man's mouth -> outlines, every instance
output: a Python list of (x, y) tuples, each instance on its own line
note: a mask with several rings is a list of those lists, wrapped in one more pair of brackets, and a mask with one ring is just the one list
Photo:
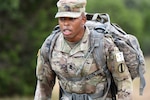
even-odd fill
[(72, 33), (71, 30), (67, 29), (64, 29), (63, 32), (64, 35), (70, 35)]

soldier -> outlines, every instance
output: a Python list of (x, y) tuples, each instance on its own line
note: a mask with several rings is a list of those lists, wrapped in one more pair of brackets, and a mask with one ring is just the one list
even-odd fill
[[(124, 64), (122, 69), (119, 72), (118, 61), (124, 62), (123, 56), (118, 49), (110, 37), (104, 38), (104, 51), (106, 55), (102, 55), (110, 62), (108, 63), (104, 62), (108, 67), (111, 73), (115, 83), (117, 87), (117, 94), (115, 99), (112, 97), (112, 93), (109, 88), (107, 78), (102, 68), (104, 66), (98, 66), (92, 54), (88, 53), (91, 49), (90, 42), (90, 35), (91, 33), (88, 27), (85, 25), (86, 21), (85, 9), (86, 5), (86, 0), (59, 0), (57, 3), (58, 11), (55, 17), (58, 18), (60, 29), (57, 33), (57, 38), (53, 38), (52, 34), (46, 39), (38, 53), (37, 67), (36, 71), (37, 81), (37, 85), (34, 100), (51, 100), (51, 95), (55, 82), (55, 78), (58, 77), (60, 87), (61, 91), (60, 96), (60, 100), (128, 100), (132, 100), (132, 92), (133, 90), (131, 77), (127, 67)], [(52, 51), (51, 54), (47, 54), (49, 51), (49, 49)], [(52, 44), (55, 45), (51, 48), (49, 48)], [(97, 74), (95, 73), (100, 70), (100, 73)], [(119, 57), (113, 57), (115, 56), (119, 54)], [(50, 43), (50, 41), (55, 43)]]

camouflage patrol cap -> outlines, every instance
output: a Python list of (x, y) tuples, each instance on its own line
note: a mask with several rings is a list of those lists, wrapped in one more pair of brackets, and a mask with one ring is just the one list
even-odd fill
[(81, 14), (81, 13), (85, 12), (86, 0), (59, 0), (57, 3), (58, 11), (55, 16), (55, 18), (62, 17), (69, 17), (76, 18), (80, 16)]

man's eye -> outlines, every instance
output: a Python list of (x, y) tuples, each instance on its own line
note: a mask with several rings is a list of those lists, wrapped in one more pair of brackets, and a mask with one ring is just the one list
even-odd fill
[(68, 20), (73, 21), (76, 19), (78, 18), (73, 18), (69, 17), (71, 18), (61, 17), (58, 19), (62, 21)]
[(77, 18), (69, 18), (70, 21), (73, 21)]
[(66, 19), (64, 17), (60, 17), (59, 20), (64, 21)]

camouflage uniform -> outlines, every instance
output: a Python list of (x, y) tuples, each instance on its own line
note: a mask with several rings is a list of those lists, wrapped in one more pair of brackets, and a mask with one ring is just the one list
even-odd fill
[[(95, 58), (94, 60), (92, 53), (86, 60), (86, 57), (89, 51), (90, 47), (90, 42), (89, 35), (91, 34), (87, 26), (83, 37), (78, 43), (72, 45), (65, 40), (62, 33), (60, 32), (54, 46), (51, 59), (47, 60), (44, 56), (45, 52), (49, 51), (47, 50), (43, 45), (41, 49), (41, 53), (39, 49), (37, 64), (36, 74), (38, 81), (37, 79), (37, 84), (35, 96), (34, 100), (49, 100), (51, 99), (51, 95), (55, 81), (56, 76), (58, 77), (59, 81), (59, 83), (63, 91), (62, 95), (61, 100), (70, 100), (70, 94), (77, 94), (84, 95), (88, 94), (89, 99), (87, 100), (103, 100), (102, 98), (107, 87), (106, 75), (105, 75), (103, 71), (100, 75), (96, 75), (88, 80), (83, 80), (82, 77), (86, 76), (94, 72), (99, 69), (102, 69), (102, 66), (97, 67), (96, 65)], [(120, 61), (124, 63), (124, 60), (122, 54), (120, 57), (120, 53), (115, 53), (119, 51), (117, 47), (116, 47), (111, 38), (112, 37), (106, 36), (106, 38), (104, 38), (104, 51), (106, 55), (105, 55), (109, 63), (108, 62), (108, 67), (111, 72), (117, 86), (118, 90), (117, 100), (133, 100), (131, 99), (132, 89), (132, 82), (130, 74), (127, 67), (123, 65), (123, 69), (121, 69), (121, 72), (119, 67)], [(58, 8), (59, 8), (58, 12), (55, 17), (78, 17), (82, 14), (81, 13), (85, 11), (85, 8), (86, 0), (60, 0), (57, 4)], [(105, 100), (111, 100), (111, 95), (109, 92)], [(77, 71), (81, 68), (79, 67), (83, 66), (81, 73), (77, 74)], [(44, 43), (45, 46), (45, 42), (50, 40), (49, 36)]]
[[(88, 51), (89, 47), (89, 35), (90, 33), (87, 27), (83, 38), (83, 39), (72, 48), (71, 49), (69, 45), (68, 44), (64, 39), (62, 34), (60, 32), (60, 34), (56, 42), (52, 55), (52, 59), (50, 60), (51, 64), (48, 62), (44, 61), (44, 57), (43, 59), (41, 52), (38, 56), (37, 71), (37, 75), (38, 81), (36, 93), (35, 97), (39, 98), (41, 96), (42, 99), (34, 99), (37, 100), (46, 100), (42, 98), (50, 98), (53, 87), (55, 83), (55, 79), (56, 75), (58, 76), (60, 85), (63, 90), (68, 93), (87, 94), (92, 94), (103, 93), (106, 88), (106, 77), (104, 73), (102, 73), (99, 75), (95, 76), (88, 80), (71, 81), (71, 79), (79, 79), (97, 70), (98, 69), (91, 53), (90, 57), (86, 60), (86, 64), (85, 62), (82, 72), (80, 73), (82, 74), (76, 75), (76, 73), (79, 68), (83, 63), (85, 61), (85, 57)], [(118, 67), (119, 66), (112, 66), (110, 69), (112, 73), (118, 88), (118, 100), (131, 100), (132, 86), (132, 81), (129, 73), (127, 68), (126, 66), (123, 72), (119, 72)], [(105, 41), (105, 50), (106, 54), (109, 54), (106, 56), (113, 56), (114, 49), (115, 45), (114, 44), (111, 40), (111, 38), (106, 38)], [(69, 100), (67, 96), (63, 95), (62, 100)], [(110, 100), (111, 96), (109, 93), (106, 100)], [(94, 100), (102, 100), (100, 96), (99, 98), (93, 99)], [(113, 64), (110, 65), (115, 65), (114, 63), (114, 59), (111, 59)]]

